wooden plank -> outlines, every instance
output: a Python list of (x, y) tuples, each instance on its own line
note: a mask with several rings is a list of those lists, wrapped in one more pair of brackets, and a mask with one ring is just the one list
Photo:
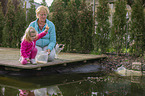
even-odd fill
[(55, 60), (51, 62), (49, 62), (45, 64), (39, 63), (36, 65), (29, 64), (25, 65), (23, 65), (18, 61), (20, 57), (20, 51), (19, 49), (11, 48), (4, 48), (0, 47), (0, 65), (5, 66), (18, 68), (25, 69), (31, 69), (44, 67), (49, 66), (61, 64), (71, 63), (81, 61), (83, 61), (97, 59), (105, 58), (107, 56), (103, 55), (97, 55), (85, 54), (69, 53), (61, 53), (58, 55), (58, 59)]

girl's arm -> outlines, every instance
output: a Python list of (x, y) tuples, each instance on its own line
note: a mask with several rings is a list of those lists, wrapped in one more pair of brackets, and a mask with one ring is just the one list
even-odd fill
[(24, 58), (28, 58), (27, 54), (26, 53), (27, 45), (25, 41), (22, 41), (20, 50), (22, 58), (23, 57)]
[(36, 40), (37, 40), (43, 37), (48, 33), (49, 28), (50, 27), (46, 26), (45, 30), (37, 35)]

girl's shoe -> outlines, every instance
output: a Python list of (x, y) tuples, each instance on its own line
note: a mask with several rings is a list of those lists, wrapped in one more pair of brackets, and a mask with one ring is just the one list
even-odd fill
[(37, 64), (35, 60), (36, 59), (31, 59), (30, 62), (35, 65), (36, 64)]

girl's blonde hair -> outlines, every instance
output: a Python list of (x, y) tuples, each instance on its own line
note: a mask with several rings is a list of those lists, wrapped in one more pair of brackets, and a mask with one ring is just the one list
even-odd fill
[(39, 16), (38, 16), (40, 12), (41, 11), (45, 11), (47, 15), (49, 14), (49, 10), (48, 7), (42, 5), (40, 6), (36, 9), (36, 17), (39, 18)]
[[(31, 33), (35, 33), (37, 36), (37, 30), (36, 32), (35, 28), (31, 27), (28, 27), (25, 32), (24, 36), (22, 37), (22, 41), (25, 40), (29, 42), (31, 41)], [(31, 30), (31, 31), (30, 32), (30, 30)]]

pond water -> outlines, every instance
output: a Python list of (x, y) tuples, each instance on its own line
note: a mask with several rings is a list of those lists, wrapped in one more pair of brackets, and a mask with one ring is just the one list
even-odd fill
[(99, 71), (95, 72), (82, 73), (56, 74), (50, 74), (46, 76), (23, 77), (9, 76), (0, 76), (0, 96), (145, 96), (145, 76), (120, 76), (114, 73), (109, 73), (109, 74), (102, 71)]

